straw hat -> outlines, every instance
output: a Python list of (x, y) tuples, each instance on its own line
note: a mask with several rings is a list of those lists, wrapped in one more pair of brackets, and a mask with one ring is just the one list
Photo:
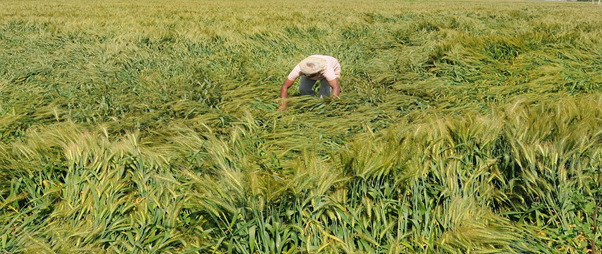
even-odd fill
[(325, 70), (326, 68), (326, 62), (324, 59), (310, 56), (306, 58), (299, 63), (300, 68), (302, 73), (306, 75), (311, 75)]

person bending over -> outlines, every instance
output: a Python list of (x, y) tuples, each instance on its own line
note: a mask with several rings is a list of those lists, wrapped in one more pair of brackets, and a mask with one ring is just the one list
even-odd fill
[(289, 74), (287, 78), (282, 85), (280, 92), (280, 96), (282, 100), (280, 105), (279, 110), (284, 110), (288, 106), (285, 100), (288, 94), (288, 90), (294, 83), (297, 78), (301, 77), (299, 87), (301, 95), (310, 95), (315, 96), (315, 92), (313, 91), (313, 87), (316, 83), (316, 81), (320, 81), (320, 88), (318, 94), (320, 98), (330, 97), (332, 93), (335, 97), (339, 96), (341, 89), (338, 79), (340, 78), (341, 67), (337, 59), (333, 57), (324, 55), (311, 55), (303, 60), (298, 64), (294, 68)]

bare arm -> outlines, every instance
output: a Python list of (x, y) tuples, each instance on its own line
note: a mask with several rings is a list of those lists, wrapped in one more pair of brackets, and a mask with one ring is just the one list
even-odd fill
[(340, 94), (341, 88), (340, 89), (340, 84), (337, 78), (333, 80), (329, 81), (328, 82), (332, 89), (332, 94), (336, 97), (334, 98), (338, 98)]
[(280, 98), (282, 99), (281, 102), (279, 109), (279, 110), (283, 111), (282, 110), (286, 109), (287, 104), (285, 100), (283, 99), (286, 99), (288, 95), (288, 89), (293, 85), (294, 81), (287, 78), (282, 85), (281, 89), (280, 90)]

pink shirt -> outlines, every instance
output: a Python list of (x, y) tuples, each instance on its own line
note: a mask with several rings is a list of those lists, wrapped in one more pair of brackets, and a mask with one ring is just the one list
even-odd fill
[[(333, 57), (324, 55), (312, 55), (312, 57), (317, 57), (326, 60), (327, 65), (325, 70), (321, 74), (311, 78), (311, 79), (316, 80), (321, 80), (325, 78), (329, 81), (331, 81), (340, 77), (341, 68), (339, 63), (337, 59)], [(294, 68), (289, 74), (287, 78), (294, 81), (301, 75), (301, 69), (298, 63)]]

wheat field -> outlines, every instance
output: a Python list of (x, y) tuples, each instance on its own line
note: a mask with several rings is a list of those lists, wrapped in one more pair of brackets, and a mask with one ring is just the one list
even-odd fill
[[(0, 0), (0, 243), (0, 253), (600, 253), (602, 246), (602, 165), (602, 7), (586, 2), (475, 1), (290, 1), (286, 0), (166, 1), (70, 1)], [(277, 111), (280, 86), (294, 65), (311, 54), (332, 55), (341, 61), (341, 97), (333, 100), (298, 95), (298, 83), (291, 89), (288, 112)]]

